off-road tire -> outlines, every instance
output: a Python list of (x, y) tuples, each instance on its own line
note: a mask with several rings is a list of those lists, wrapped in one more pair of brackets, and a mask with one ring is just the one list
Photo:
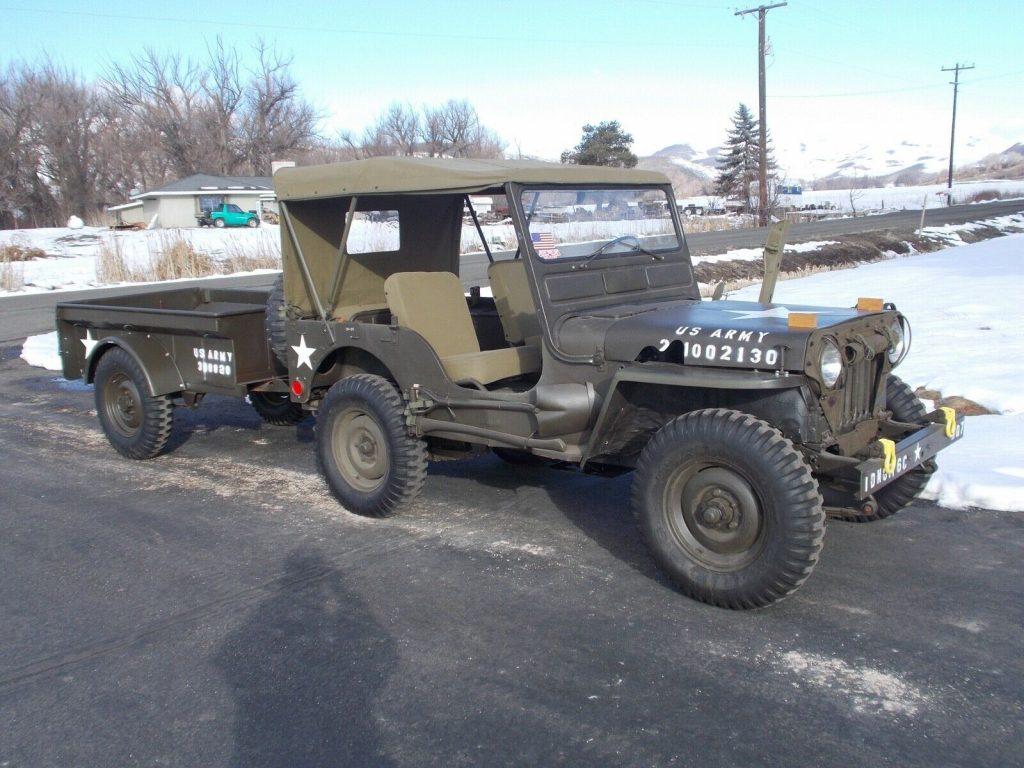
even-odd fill
[(117, 451), (128, 458), (140, 460), (153, 458), (162, 452), (171, 434), (173, 414), (173, 404), (171, 395), (153, 396), (149, 394), (145, 374), (133, 356), (122, 349), (115, 347), (103, 353), (97, 365), (94, 380), (94, 395), (98, 418), (108, 440)]
[(274, 355), (283, 366), (288, 367), (288, 348), (286, 328), (287, 315), (283, 279), (283, 274), (277, 277), (267, 298), (264, 324), (267, 341)]
[(278, 426), (289, 426), (297, 424), (305, 418), (306, 412), (299, 403), (292, 402), (287, 393), (255, 392), (250, 392), (249, 399), (252, 406), (265, 422)]
[[(373, 517), (387, 517), (398, 513), (418, 496), (426, 480), (428, 460), (426, 442), (409, 435), (406, 429), (403, 400), (391, 382), (377, 375), (361, 374), (341, 379), (330, 388), (317, 414), (316, 436), (318, 464), (331, 492), (345, 508), (356, 514)], [(358, 434), (360, 441), (370, 440), (372, 450), (361, 452), (358, 447), (367, 443), (341, 439), (347, 434)]]
[[(910, 505), (923, 491), (936, 467), (934, 458), (893, 481), (876, 492), (877, 510), (875, 515), (845, 515), (840, 519), (854, 522), (872, 522), (890, 517)], [(890, 374), (886, 382), (886, 398), (887, 406), (896, 421), (925, 425), (924, 418), (927, 412), (925, 406), (910, 387), (898, 377)]]
[(224, 219), (213, 219), (213, 226), (216, 228), (224, 228), (226, 225)]
[(259, 219), (255, 218), (250, 218), (246, 223), (247, 228), (256, 228), (260, 226)]
[[(823, 542), (825, 515), (818, 486), (802, 456), (782, 434), (767, 423), (743, 413), (725, 409), (705, 409), (678, 416), (659, 430), (647, 443), (638, 462), (633, 485), (633, 507), (647, 545), (658, 563), (687, 596), (714, 605), (738, 610), (769, 605), (789, 595), (808, 578), (819, 557)], [(697, 523), (724, 492), (741, 514), (726, 517), (738, 526), (712, 530)], [(720, 547), (738, 547), (738, 552), (714, 551)]]

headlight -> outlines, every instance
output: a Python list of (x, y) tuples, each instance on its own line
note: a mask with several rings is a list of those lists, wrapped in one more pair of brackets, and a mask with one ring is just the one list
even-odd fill
[(823, 345), (819, 360), (819, 367), (822, 383), (829, 388), (833, 388), (837, 383), (842, 372), (843, 363), (841, 353), (837, 345), (832, 340), (826, 339)]
[(892, 332), (891, 337), (892, 342), (887, 354), (889, 360), (893, 367), (899, 364), (905, 357), (909, 350), (911, 341), (911, 331), (909, 323), (906, 318), (901, 316), (898, 322), (891, 328)]

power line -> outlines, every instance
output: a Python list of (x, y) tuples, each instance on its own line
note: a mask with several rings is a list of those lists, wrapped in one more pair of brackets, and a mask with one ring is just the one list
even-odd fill
[(770, 10), (786, 6), (788, 2), (779, 2), (769, 5), (763, 5), (753, 8), (735, 12), (735, 16), (742, 16), (752, 13), (757, 13), (758, 17), (759, 96), (759, 189), (758, 194), (759, 222), (762, 227), (768, 225), (767, 152), (766, 82), (765, 62), (766, 40), (765, 24), (766, 14)]
[(186, 24), (190, 26), (203, 25), (224, 28), (243, 28), (261, 30), (288, 31), (404, 38), (472, 40), (489, 42), (544, 43), (641, 47), (733, 49), (741, 46), (709, 43), (683, 43), (672, 41), (631, 40), (627, 38), (607, 39), (560, 38), (530, 36), (516, 36), (396, 31), (392, 30), (290, 25), (249, 22), (244, 20), (224, 22), (193, 17), (189, 18), (72, 10), (7, 6), (0, 6), (2, 12), (27, 13), (131, 21)]

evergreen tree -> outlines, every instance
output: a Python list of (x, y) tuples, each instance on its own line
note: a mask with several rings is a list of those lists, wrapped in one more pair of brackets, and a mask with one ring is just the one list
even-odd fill
[(623, 131), (618, 121), (606, 121), (596, 125), (587, 124), (583, 126), (583, 134), (580, 142), (574, 149), (563, 152), (561, 156), (561, 163), (609, 166), (632, 168), (636, 166), (639, 158), (630, 150), (634, 139), (630, 134)]
[[(752, 209), (752, 200), (751, 187), (758, 182), (760, 153), (759, 148), (759, 128), (758, 123), (747, 106), (741, 102), (732, 118), (732, 128), (728, 131), (726, 143), (717, 160), (718, 175), (716, 181), (716, 193), (726, 197), (737, 198), (744, 201), (748, 210)], [(768, 157), (768, 170), (769, 180), (774, 179), (776, 169), (770, 138), (767, 147)]]

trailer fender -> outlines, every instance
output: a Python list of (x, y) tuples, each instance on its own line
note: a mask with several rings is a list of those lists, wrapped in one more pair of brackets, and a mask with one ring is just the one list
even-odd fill
[(114, 347), (120, 347), (135, 359), (145, 376), (150, 395), (156, 396), (180, 392), (185, 388), (183, 377), (170, 353), (161, 342), (150, 334), (129, 331), (100, 339), (86, 359), (86, 383), (93, 383), (97, 364), (99, 360), (106, 351)]

